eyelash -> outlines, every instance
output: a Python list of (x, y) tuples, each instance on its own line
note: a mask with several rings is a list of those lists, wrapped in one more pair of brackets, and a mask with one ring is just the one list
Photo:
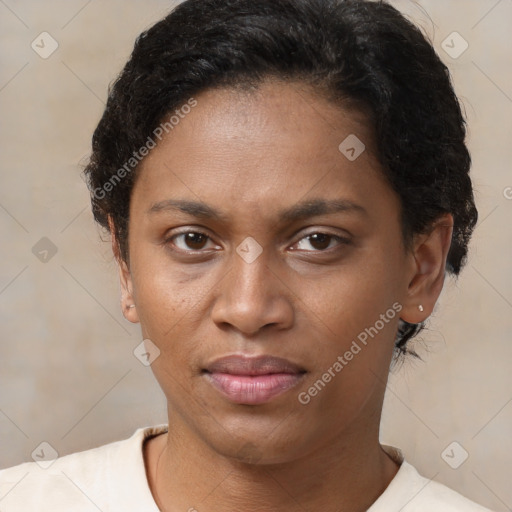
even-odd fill
[[(320, 234), (321, 235), (327, 236), (339, 243), (338, 246), (334, 248), (329, 248), (321, 250), (307, 250), (306, 253), (328, 253), (338, 248), (343, 245), (348, 245), (352, 242), (347, 238), (343, 237), (326, 232), (320, 231), (314, 231), (304, 235), (299, 241), (294, 244), (295, 246), (303, 240), (307, 240), (311, 236)], [(203, 232), (198, 230), (188, 230), (177, 233), (175, 233), (171, 236), (167, 237), (164, 241), (166, 245), (170, 244), (175, 245), (173, 240), (181, 236), (189, 234), (201, 235), (209, 240), (211, 240), (210, 236)], [(204, 253), (208, 250), (188, 250), (177, 248), (179, 249), (171, 249), (184, 254), (196, 255)]]

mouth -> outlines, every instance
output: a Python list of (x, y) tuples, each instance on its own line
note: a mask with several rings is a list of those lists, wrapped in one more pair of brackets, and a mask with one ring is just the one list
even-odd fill
[(263, 404), (296, 386), (302, 379), (306, 370), (285, 359), (271, 356), (264, 356), (252, 357), (237, 355), (232, 355), (215, 360), (203, 370), (203, 374), (209, 383), (226, 398), (233, 403), (251, 405)]

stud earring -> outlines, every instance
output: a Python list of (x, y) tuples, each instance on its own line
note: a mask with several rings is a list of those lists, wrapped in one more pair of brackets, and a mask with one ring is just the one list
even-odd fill
[(421, 312), (425, 311), (424, 310), (424, 309), (423, 305), (419, 304), (421, 305), (418, 305), (418, 310)]
[(131, 305), (129, 305), (128, 308), (133, 308), (136, 306), (133, 304)]

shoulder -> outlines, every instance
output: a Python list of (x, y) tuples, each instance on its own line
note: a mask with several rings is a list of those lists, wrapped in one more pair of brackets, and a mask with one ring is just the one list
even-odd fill
[(416, 482), (417, 495), (413, 499), (411, 503), (420, 504), (426, 509), (434, 509), (441, 512), (491, 512), (490, 510), (474, 502), (452, 489), (436, 481), (426, 478), (419, 474), (414, 467), (408, 464), (411, 475), (411, 480)]
[(92, 494), (93, 501), (99, 497), (94, 495), (98, 486), (98, 482), (105, 478), (104, 472), (108, 469), (107, 461), (113, 456), (118, 448), (118, 443), (112, 443), (100, 447), (64, 456), (53, 461), (47, 459), (39, 462), (28, 462), (0, 471), (0, 497), (2, 505), (7, 512), (27, 510), (47, 510), (44, 504), (48, 503), (59, 512), (65, 503), (74, 503), (80, 512), (88, 511), (91, 503), (87, 504), (87, 497)]
[(133, 485), (133, 492), (139, 498), (148, 499), (148, 491), (142, 452), (143, 439), (160, 432), (162, 427), (139, 428), (130, 438), (61, 457), (54, 460), (44, 460), (45, 455), (42, 451), (42, 460), (37, 462), (28, 462), (0, 471), (0, 502), (2, 506), (2, 512), (19, 512), (27, 510), (38, 512), (69, 510), (80, 512), (96, 511), (115, 499), (120, 490), (121, 483), (125, 486)]
[(400, 469), (385, 491), (367, 512), (382, 512), (392, 510), (401, 510), (405, 512), (441, 512), (491, 512), (490, 510), (470, 500), (459, 493), (440, 483), (424, 477), (410, 464), (402, 459)]

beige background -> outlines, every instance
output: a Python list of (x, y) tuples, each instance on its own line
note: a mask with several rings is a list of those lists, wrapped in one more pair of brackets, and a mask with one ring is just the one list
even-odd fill
[[(0, 0), (1, 65), (0, 69), (1, 163), (0, 186), (0, 315), (2, 334), (0, 349), (0, 468), (31, 460), (31, 452), (43, 441), (48, 441), (62, 455), (127, 437), (138, 427), (166, 421), (164, 398), (150, 372), (131, 353), (141, 340), (138, 327), (125, 322), (120, 311), (117, 278), (108, 243), (101, 241), (90, 212), (88, 194), (79, 169), (88, 153), (91, 135), (103, 110), (108, 85), (128, 58), (136, 35), (166, 13), (173, 4), (168, 1), (75, 0)], [(403, 0), (392, 2), (424, 28), (453, 73), (456, 88), (465, 105), (470, 127), (469, 142), (474, 162), (473, 175), (481, 219), (474, 236), (470, 261), (458, 283), (448, 282), (438, 309), (423, 339), (429, 350), (421, 350), (426, 362), (408, 362), (392, 376), (384, 410), (381, 441), (401, 447), (409, 460), (422, 472), (497, 511), (512, 510), (511, 474), (512, 380), (511, 374), (512, 282), (512, 198), (511, 148), (512, 108), (512, 0)], [(48, 31), (60, 46), (48, 59), (42, 59), (30, 46), (42, 31)], [(458, 469), (451, 469), (440, 455), (451, 442), (457, 441), (470, 455)], [(449, 57), (441, 43), (455, 30), (470, 44), (459, 58)], [(56, 254), (41, 262), (31, 249), (44, 236), (58, 248)]]

